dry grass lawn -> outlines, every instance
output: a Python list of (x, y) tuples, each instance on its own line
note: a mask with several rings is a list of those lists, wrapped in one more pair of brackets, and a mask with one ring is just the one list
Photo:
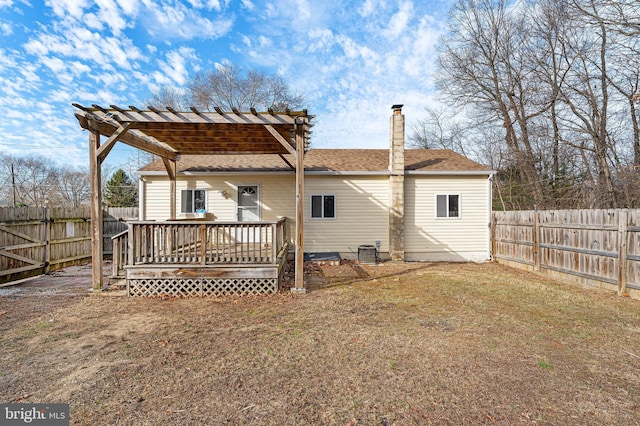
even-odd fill
[(297, 425), (557, 424), (640, 424), (640, 301), (561, 283), (494, 264), (388, 264), (362, 267), (347, 263), (340, 266), (318, 268), (308, 278), (314, 290), (300, 297), (286, 293), (270, 296), (229, 299), (148, 299), (101, 296), (0, 296), (0, 402), (70, 402), (71, 424), (182, 425), (216, 424)]

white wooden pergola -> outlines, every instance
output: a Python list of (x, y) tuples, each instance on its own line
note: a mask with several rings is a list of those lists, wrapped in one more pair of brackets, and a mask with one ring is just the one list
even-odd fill
[[(144, 110), (129, 105), (127, 110), (111, 104), (108, 109), (97, 105), (87, 107), (74, 103), (76, 117), (81, 127), (89, 131), (92, 240), (92, 274), (94, 291), (102, 289), (104, 282), (103, 274), (101, 165), (115, 144), (120, 142), (156, 155), (162, 159), (170, 182), (170, 219), (176, 219), (176, 162), (181, 155), (272, 154), (276, 155), (291, 154), (295, 157), (296, 187), (295, 271), (295, 286), (291, 291), (304, 292), (303, 271), (303, 256), (304, 252), (303, 235), (304, 217), (303, 212), (304, 190), (304, 153), (307, 146), (313, 116), (309, 115), (306, 110), (277, 112), (270, 110), (261, 113), (253, 109), (248, 112), (224, 111), (216, 106), (215, 112), (202, 112), (191, 106), (190, 111), (178, 111), (167, 106), (165, 111), (150, 107)], [(102, 143), (101, 136), (108, 138)]]

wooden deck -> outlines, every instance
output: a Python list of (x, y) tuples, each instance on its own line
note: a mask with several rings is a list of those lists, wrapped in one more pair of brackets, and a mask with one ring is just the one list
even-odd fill
[(288, 253), (288, 245), (286, 233), (286, 218), (274, 222), (216, 222), (194, 221), (167, 221), (163, 222), (141, 221), (128, 222), (128, 230), (114, 237), (113, 252), (113, 276), (125, 277), (127, 285), (128, 294), (132, 296), (211, 296), (256, 294), (277, 292)]

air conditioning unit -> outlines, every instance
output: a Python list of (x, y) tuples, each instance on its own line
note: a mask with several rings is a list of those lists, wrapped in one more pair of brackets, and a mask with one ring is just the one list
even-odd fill
[(377, 248), (373, 245), (360, 245), (358, 248), (358, 262), (365, 264), (376, 264), (377, 256)]

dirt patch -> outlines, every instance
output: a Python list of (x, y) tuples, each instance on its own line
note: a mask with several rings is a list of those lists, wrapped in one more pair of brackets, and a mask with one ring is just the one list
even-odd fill
[[(405, 273), (410, 271), (424, 268), (427, 264), (416, 262), (411, 263), (399, 262), (379, 262), (375, 265), (363, 264), (349, 260), (344, 260), (325, 262), (315, 262), (313, 261), (305, 262), (304, 269), (304, 280), (306, 288), (310, 291), (313, 291), (324, 288), (352, 283), (359, 280), (374, 280)], [(294, 286), (295, 277), (294, 272), (294, 262), (289, 260), (281, 286), (283, 291), (287, 291)]]
[(216, 299), (145, 299), (83, 294), (72, 295), (0, 296), (0, 402), (70, 402), (72, 424), (362, 424), (640, 424), (640, 303), (599, 291), (587, 290), (493, 264), (459, 264), (387, 263), (375, 267), (344, 262), (333, 266), (308, 265), (305, 279), (314, 291), (297, 297), (287, 292), (270, 296)]

